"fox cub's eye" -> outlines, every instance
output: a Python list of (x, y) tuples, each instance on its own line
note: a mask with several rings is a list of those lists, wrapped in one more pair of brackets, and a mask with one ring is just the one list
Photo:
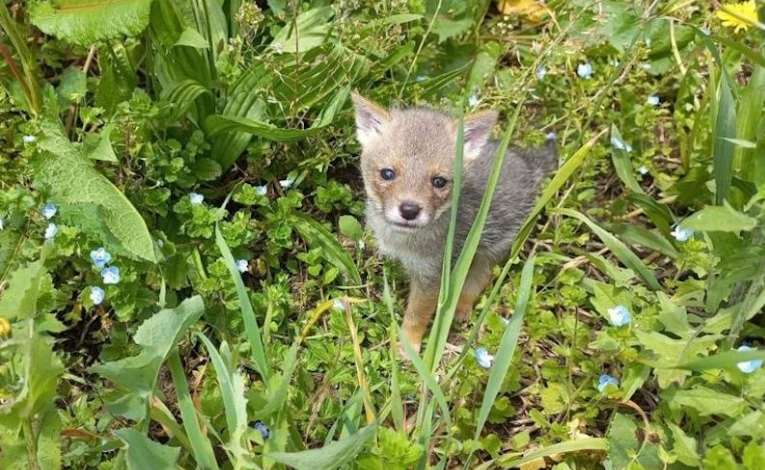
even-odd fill
[(384, 168), (380, 170), (380, 175), (383, 180), (387, 180), (389, 181), (394, 179), (396, 175), (395, 176), (395, 171), (389, 168)]
[(447, 184), (448, 182), (445, 178), (440, 176), (437, 176), (432, 178), (432, 185), (436, 188), (440, 189), (444, 188)]

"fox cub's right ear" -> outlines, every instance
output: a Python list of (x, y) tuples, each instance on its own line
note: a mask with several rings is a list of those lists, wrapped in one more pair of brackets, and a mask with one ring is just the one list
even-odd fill
[(355, 91), (352, 94), (352, 100), (354, 104), (357, 137), (363, 148), (369, 145), (381, 135), (383, 127), (390, 119), (390, 115), (386, 109), (370, 100), (366, 99)]

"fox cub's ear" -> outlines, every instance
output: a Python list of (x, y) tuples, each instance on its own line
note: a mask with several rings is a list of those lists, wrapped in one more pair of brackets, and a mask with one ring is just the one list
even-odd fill
[(491, 136), (491, 132), (497, 120), (498, 116), (497, 112), (489, 110), (476, 113), (469, 115), (464, 118), (464, 157), (465, 161), (469, 161), (478, 157)]
[(381, 106), (353, 91), (352, 96), (352, 100), (354, 104), (357, 138), (363, 147), (366, 147), (381, 135), (383, 127), (389, 121), (390, 116), (387, 110)]

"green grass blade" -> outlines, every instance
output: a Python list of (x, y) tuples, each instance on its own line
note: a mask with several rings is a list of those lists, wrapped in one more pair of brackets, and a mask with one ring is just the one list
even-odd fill
[(240, 274), (237, 268), (233, 257), (222, 235), (218, 226), (216, 226), (215, 234), (216, 236), (216, 243), (225, 261), (225, 263), (234, 282), (240, 306), (240, 310), (243, 318), (247, 339), (250, 344), (252, 357), (256, 368), (265, 382), (270, 378), (270, 370), (266, 358), (260, 330), (251, 303)]
[(575, 218), (586, 224), (621, 262), (638, 274), (651, 289), (658, 290), (661, 288), (653, 273), (634, 252), (633, 252), (621, 241), (609, 232), (593, 222), (583, 214), (577, 211), (570, 209), (560, 209), (557, 211), (564, 215)]
[(753, 360), (765, 360), (765, 350), (739, 351), (732, 350), (690, 361), (680, 365), (675, 368), (699, 371), (711, 369), (723, 369), (735, 367), (738, 363)]
[(376, 435), (377, 423), (365, 427), (354, 434), (326, 445), (321, 448), (295, 452), (274, 452), (265, 454), (267, 458), (294, 468), (298, 470), (329, 470), (337, 468), (352, 461), (369, 441)]
[[(612, 147), (611, 151), (612, 157), (612, 162), (617, 175), (627, 188), (631, 191), (638, 193), (644, 192), (636, 178), (629, 154), (626, 150), (618, 148)], [(612, 124), (611, 129), (612, 138), (622, 142), (623, 140), (620, 132), (616, 125)]]
[(608, 447), (607, 439), (601, 438), (593, 438), (592, 437), (567, 441), (542, 448), (530, 451), (520, 458), (512, 454), (505, 456), (501, 456), (495, 461), (488, 461), (475, 470), (486, 470), (498, 464), (503, 468), (508, 468), (519, 467), (534, 460), (559, 454), (589, 450), (607, 451)]
[(402, 400), (398, 374), (398, 339), (396, 325), (396, 319), (394, 313), (393, 300), (387, 278), (387, 273), (383, 270), (383, 301), (389, 314), (391, 319), (390, 334), (390, 350), (389, 350), (391, 369), (391, 399), (391, 414), (396, 429), (400, 432), (405, 432), (405, 428), (404, 409)]
[(197, 333), (197, 336), (205, 346), (216, 373), (216, 377), (223, 402), (228, 432), (231, 435), (241, 431), (243, 427), (246, 428), (246, 413), (242, 416), (242, 408), (237, 404), (245, 397), (236, 397), (234, 391), (234, 384), (232, 380), (232, 373), (211, 341), (202, 333)]
[(343, 272), (349, 280), (357, 285), (361, 285), (361, 278), (357, 268), (352, 258), (339, 243), (336, 236), (331, 232), (324, 228), (321, 224), (307, 216), (295, 216), (295, 227), (305, 241), (313, 247), (321, 248), (323, 258)]
[(519, 337), (521, 328), (531, 295), (534, 265), (535, 260), (533, 256), (526, 261), (522, 272), (520, 286), (516, 306), (509, 324), (506, 328), (501, 340), (500, 346), (485, 389), (482, 403), (478, 415), (474, 439), (479, 439), (482, 430), (510, 366)]
[(192, 448), (192, 453), (199, 467), (203, 469), (217, 469), (219, 468), (215, 459), (211, 443), (203, 434), (196, 414), (196, 410), (192, 401), (188, 388), (188, 384), (178, 351), (176, 349), (170, 353), (167, 363), (171, 373), (176, 392), (179, 407), (183, 421), (183, 425)]

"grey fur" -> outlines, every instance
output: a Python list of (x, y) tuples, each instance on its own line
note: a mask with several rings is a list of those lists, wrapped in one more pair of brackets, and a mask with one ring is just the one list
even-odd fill
[[(507, 255), (514, 238), (533, 205), (542, 179), (558, 165), (554, 141), (550, 140), (545, 148), (526, 150), (514, 148), (508, 150), (474, 263), (486, 263), (493, 265), (502, 262)], [(368, 167), (387, 154), (408, 156), (407, 167), (414, 170), (403, 172), (401, 178), (410, 178), (407, 184), (414, 188), (427, 182), (427, 177), (415, 169), (435, 161), (453, 160), (456, 132), (453, 119), (444, 113), (424, 108), (390, 110), (389, 121), (380, 131), (379, 143), (365, 145), (362, 157), (362, 165), (369, 194), (369, 177), (375, 177), (375, 171)], [(400, 261), (412, 278), (423, 285), (438, 287), (440, 277), (444, 247), (450, 219), (450, 210), (444, 210), (427, 225), (410, 232), (399, 231), (386, 220), (381, 204), (370, 196), (367, 201), (367, 223), (378, 241), (381, 252)], [(459, 254), (479, 208), (499, 142), (485, 139), (478, 156), (466, 163), (459, 209), (454, 251), (455, 257)]]

